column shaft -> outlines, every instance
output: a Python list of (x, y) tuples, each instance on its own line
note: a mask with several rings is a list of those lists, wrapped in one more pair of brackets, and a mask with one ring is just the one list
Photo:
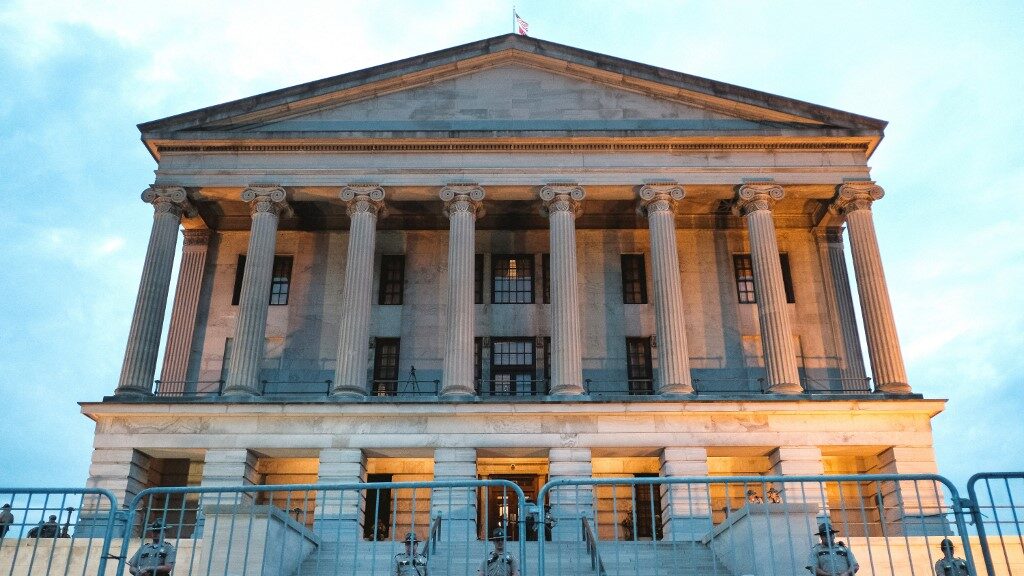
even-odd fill
[(178, 187), (151, 187), (142, 193), (143, 200), (154, 205), (154, 218), (135, 307), (116, 395), (145, 395), (151, 393), (175, 253), (178, 228), (183, 212), (193, 210), (188, 203), (185, 189)]
[(473, 288), (475, 255), (475, 223), (484, 193), (478, 186), (450, 185), (441, 189), (440, 196), (445, 202), (445, 210), (450, 223), (448, 262), (448, 274), (447, 325), (442, 379), (441, 397), (462, 397), (474, 395), (474, 345), (475, 309)]
[(276, 244), (277, 227), (280, 213), (287, 208), (284, 189), (278, 188), (248, 188), (243, 192), (242, 199), (250, 203), (252, 220), (248, 248), (239, 299), (238, 312), (234, 334), (231, 360), (224, 390), (224, 394), (256, 395), (261, 394), (260, 369), (265, 349), (266, 326)]
[(161, 374), (160, 392), (165, 393), (185, 393), (190, 392), (186, 383), (188, 366), (196, 322), (196, 318), (210, 236), (209, 229), (189, 229), (184, 231), (184, 243), (177, 284)]
[(836, 211), (845, 216), (850, 239), (851, 249), (868, 349), (876, 391), (885, 393), (906, 394), (912, 392), (908, 383), (880, 254), (870, 204), (884, 195), (882, 188), (870, 182), (849, 182), (841, 186), (833, 205)]
[(843, 359), (841, 374), (843, 378), (843, 389), (860, 389), (866, 382), (866, 376), (859, 336), (856, 317), (844, 251), (841, 226), (823, 230), (817, 236), (824, 274), (827, 299), (833, 312), (833, 323), (837, 348)]
[(688, 394), (693, 392), (689, 363), (686, 328), (676, 235), (674, 211), (675, 203), (683, 198), (683, 189), (674, 185), (657, 186), (647, 185), (640, 190), (642, 209), (648, 219), (650, 234), (655, 313), (655, 324), (659, 356), (659, 394)]
[(383, 208), (384, 190), (378, 186), (351, 186), (343, 189), (341, 197), (348, 205), (347, 210), (351, 220), (342, 300), (343, 304), (339, 333), (335, 380), (331, 395), (361, 397), (367, 394), (367, 362), (372, 301), (373, 266), (375, 250), (376, 226), (378, 214)]
[(550, 185), (544, 187), (540, 194), (549, 217), (550, 233), (550, 248), (551, 342), (551, 395), (582, 395), (586, 393), (583, 386), (582, 367), (582, 354), (576, 255), (575, 219), (580, 210), (580, 202), (586, 195), (581, 187), (573, 185)]
[(782, 394), (796, 394), (803, 392), (800, 383), (792, 332), (782, 275), (779, 252), (771, 209), (772, 204), (783, 197), (783, 189), (775, 185), (748, 185), (740, 187), (736, 210), (746, 217), (750, 245), (753, 274), (763, 349), (769, 384), (768, 392)]

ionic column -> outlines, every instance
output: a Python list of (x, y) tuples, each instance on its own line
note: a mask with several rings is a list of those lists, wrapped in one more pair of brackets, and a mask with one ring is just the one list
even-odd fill
[(265, 336), (279, 216), (290, 209), (286, 202), (286, 191), (279, 187), (249, 187), (242, 192), (242, 200), (249, 203), (252, 220), (233, 340), (233, 347), (224, 394), (247, 395), (260, 395), (259, 378), (260, 367), (265, 349)]
[[(845, 360), (842, 376), (859, 386), (866, 381), (866, 376), (849, 279), (843, 245), (843, 228), (838, 226), (814, 230), (821, 256), (826, 288), (826, 295), (834, 314), (833, 320), (838, 348)], [(848, 385), (844, 382), (844, 389)]]
[(875, 231), (871, 209), (871, 204), (885, 195), (883, 189), (869, 181), (843, 183), (840, 187), (831, 207), (835, 212), (845, 217), (849, 234), (854, 267), (875, 387), (876, 392), (896, 394), (907, 394), (911, 392), (907, 379)]
[(367, 362), (372, 296), (373, 270), (377, 218), (383, 215), (385, 191), (378, 185), (353, 185), (343, 188), (340, 198), (347, 203), (347, 212), (351, 219), (342, 302), (342, 316), (340, 324), (335, 379), (331, 394), (335, 396), (364, 397), (367, 393)]
[(655, 324), (659, 355), (659, 371), (658, 394), (689, 394), (693, 392), (689, 363), (685, 320), (675, 225), (675, 204), (684, 197), (684, 189), (674, 184), (660, 185), (648, 184), (640, 189), (640, 212), (647, 217), (649, 223), (655, 310)]
[(782, 187), (772, 183), (759, 184), (745, 184), (740, 187), (733, 211), (738, 215), (742, 215), (747, 222), (755, 289), (763, 349), (769, 384), (768, 393), (785, 394), (798, 394), (803, 391), (800, 383), (792, 332), (781, 269), (780, 258), (771, 208), (784, 194)]
[(444, 209), (450, 223), (448, 270), (447, 326), (443, 367), (443, 377), (440, 395), (445, 398), (473, 396), (475, 392), (474, 385), (474, 299), (475, 221), (482, 212), (481, 202), (484, 197), (484, 190), (477, 185), (449, 184), (440, 190), (440, 198), (445, 202)]
[(142, 193), (142, 200), (154, 206), (154, 218), (120, 377), (115, 396), (147, 395), (151, 393), (176, 247), (177, 234), (182, 214), (186, 212), (193, 214), (195, 210), (188, 201), (186, 191), (180, 187), (151, 186)]
[(582, 354), (577, 275), (575, 220), (581, 210), (580, 203), (585, 195), (584, 188), (574, 184), (550, 184), (540, 190), (540, 197), (544, 203), (543, 212), (549, 217), (550, 235), (550, 253), (551, 337), (551, 395), (585, 395), (582, 376)]
[(160, 379), (162, 389), (167, 390), (167, 385), (176, 391), (184, 392), (190, 354), (203, 275), (211, 233), (209, 229), (184, 229), (184, 242), (176, 290)]

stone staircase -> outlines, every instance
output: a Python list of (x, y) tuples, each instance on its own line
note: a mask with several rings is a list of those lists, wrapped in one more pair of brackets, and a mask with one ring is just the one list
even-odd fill
[[(597, 545), (607, 576), (732, 576), (704, 544), (688, 542), (623, 542), (601, 541)], [(393, 576), (392, 562), (395, 555), (403, 550), (401, 543), (383, 542), (351, 542), (337, 543), (325, 542), (302, 563), (295, 576)], [(431, 554), (429, 566), (431, 576), (475, 576), (480, 563), (491, 548), (488, 542), (439, 542), (436, 551)], [(590, 559), (583, 542), (545, 542), (545, 576), (598, 575), (591, 567)], [(526, 572), (531, 576), (538, 574), (539, 542), (526, 542)], [(509, 549), (518, 559), (519, 547), (517, 542), (509, 542)]]

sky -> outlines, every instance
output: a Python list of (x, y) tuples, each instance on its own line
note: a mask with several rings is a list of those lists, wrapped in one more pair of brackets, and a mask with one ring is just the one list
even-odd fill
[[(510, 32), (512, 3), (491, 0), (234, 2), (217, 0), (162, 2), (0, 0), (0, 190), (4, 198), (0, 215), (0, 413), (0, 486), (83, 486), (88, 475), (93, 426), (76, 405), (112, 393), (118, 378), (153, 212), (138, 196), (152, 182), (155, 163), (138, 139), (137, 123)], [(1019, 305), (1024, 279), (1024, 191), (1024, 47), (1022, 2), (658, 2), (520, 0), (515, 8), (529, 24), (531, 36), (887, 120), (886, 137), (868, 164), (887, 196), (874, 205), (875, 221), (911, 386), (926, 397), (950, 399), (946, 411), (932, 421), (939, 470), (961, 487), (976, 470), (1024, 470), (1024, 306)]]

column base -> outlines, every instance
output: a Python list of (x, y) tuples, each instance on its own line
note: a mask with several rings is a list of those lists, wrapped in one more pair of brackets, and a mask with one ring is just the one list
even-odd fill
[(149, 389), (132, 386), (118, 387), (114, 392), (115, 397), (134, 398), (144, 398), (153, 396), (152, 391)]
[(226, 388), (221, 392), (221, 397), (227, 399), (242, 399), (255, 397), (260, 395), (259, 393), (252, 389), (244, 387), (236, 387), (234, 388)]
[(330, 392), (330, 396), (333, 398), (345, 400), (359, 400), (367, 398), (367, 392), (365, 388), (356, 386), (343, 386), (334, 387)]
[(549, 396), (555, 397), (574, 396), (588, 396), (588, 393), (582, 384), (564, 384), (556, 387), (554, 386), (550, 389)]
[(657, 392), (659, 396), (686, 396), (694, 394), (694, 387), (690, 384), (676, 383), (674, 384), (665, 385), (660, 387)]
[(452, 401), (467, 401), (474, 400), (477, 396), (475, 390), (471, 388), (459, 387), (443, 387), (439, 394), (440, 399)]
[(911, 394), (912, 390), (909, 384), (900, 382), (894, 382), (890, 383), (881, 383), (876, 385), (875, 390), (876, 393), (894, 394)]
[(804, 391), (801, 385), (797, 383), (777, 383), (769, 386), (767, 393), (776, 394), (798, 395), (803, 393)]

